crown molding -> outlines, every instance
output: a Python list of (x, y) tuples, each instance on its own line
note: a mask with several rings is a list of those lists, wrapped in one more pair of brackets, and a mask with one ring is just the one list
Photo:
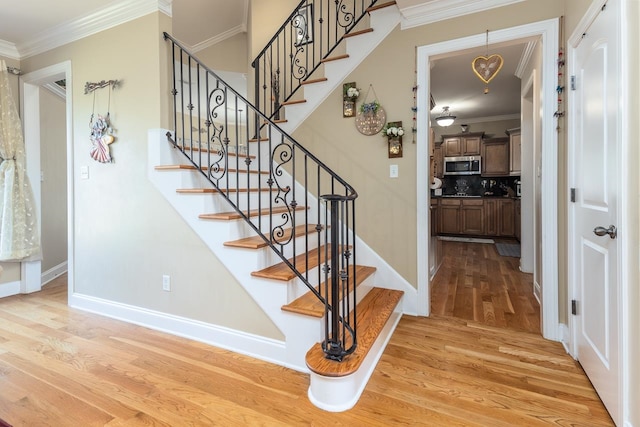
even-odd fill
[(524, 1), (525, 0), (432, 0), (416, 5), (403, 7), (403, 3), (408, 5), (412, 2), (407, 0), (401, 1), (397, 1), (400, 11), (404, 18), (401, 25), (402, 30), (433, 23), (495, 8), (506, 6)]
[(514, 73), (515, 76), (521, 79), (523, 78), (523, 75), (527, 65), (529, 62), (534, 52), (535, 47), (538, 41), (530, 41), (526, 44), (525, 48), (522, 53), (520, 60), (516, 69)]
[(66, 99), (66, 91), (55, 83), (47, 83), (43, 85), (43, 87), (55, 95), (61, 98), (62, 99)]
[(34, 35), (32, 39), (27, 42), (17, 45), (20, 60), (36, 55), (114, 27), (157, 11), (164, 13), (171, 16), (171, 0), (123, 0), (80, 18), (57, 26), (49, 30)]
[(11, 59), (17, 60), (21, 59), (17, 48), (15, 44), (0, 39), (0, 56)]
[(200, 51), (212, 46), (236, 35), (243, 33), (247, 31), (246, 25), (240, 25), (233, 28), (202, 42), (200, 42), (192, 46), (190, 50), (193, 53)]

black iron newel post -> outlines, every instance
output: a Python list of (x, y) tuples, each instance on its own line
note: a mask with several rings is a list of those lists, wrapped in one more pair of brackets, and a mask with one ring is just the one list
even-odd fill
[(324, 350), (328, 359), (341, 361), (345, 354), (345, 350), (340, 331), (340, 285), (341, 281), (340, 272), (340, 264), (339, 255), (340, 251), (339, 236), (339, 216), (341, 203), (344, 203), (344, 197), (335, 195), (325, 195), (320, 198), (331, 204), (330, 209), (331, 224), (330, 233), (330, 250), (329, 259), (325, 261), (330, 273), (331, 283), (331, 287), (329, 291), (330, 297), (327, 301), (328, 306), (325, 311), (325, 315), (330, 316), (328, 323), (331, 327), (326, 333)]

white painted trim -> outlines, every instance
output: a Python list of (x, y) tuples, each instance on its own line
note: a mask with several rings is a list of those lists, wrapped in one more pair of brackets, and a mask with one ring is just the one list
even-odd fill
[(0, 298), (3, 298), (19, 294), (21, 291), (21, 282), (19, 281), (14, 281), (12, 282), (11, 282), (0, 284)]
[(194, 45), (189, 49), (187, 44), (187, 50), (189, 50), (193, 53), (196, 53), (212, 46), (236, 35), (243, 33), (247, 31), (246, 24), (242, 24), (244, 25), (239, 25), (224, 32), (213, 37), (198, 43)]
[(68, 265), (67, 261), (65, 261), (57, 265), (42, 273), (41, 278), (41, 282), (42, 286), (43, 286), (51, 281), (56, 278), (68, 271)]
[(74, 20), (60, 24), (46, 31), (35, 34), (29, 41), (16, 45), (21, 60), (47, 51), (71, 42), (76, 41), (105, 30), (136, 19), (154, 12), (160, 11), (166, 14), (171, 14), (171, 3), (167, 0), (125, 0), (113, 3), (104, 8)]
[[(545, 197), (542, 204), (543, 223), (545, 228), (543, 235), (543, 282), (546, 290), (543, 294), (543, 336), (548, 339), (558, 341), (558, 296), (557, 233), (557, 144), (556, 122), (552, 117), (558, 105), (554, 105), (557, 82), (556, 57), (558, 49), (558, 38), (559, 26), (557, 18), (492, 32), (493, 41), (497, 43), (520, 38), (542, 36), (543, 49), (542, 90), (544, 94), (542, 109), (544, 116), (542, 122), (542, 161), (543, 167), (542, 190)], [(418, 109), (418, 123), (429, 123), (426, 105), (426, 100), (430, 91), (430, 57), (459, 50), (483, 46), (487, 36), (483, 33), (476, 35), (419, 47), (417, 61), (419, 90), (417, 95)], [(426, 158), (426, 148), (428, 141), (428, 126), (419, 126), (416, 137), (417, 141), (417, 187), (424, 190), (429, 178), (428, 167), (419, 159)], [(417, 206), (418, 222), (417, 227), (419, 236), (428, 235), (425, 229), (429, 227), (428, 216), (424, 214), (428, 209), (429, 199), (426, 190), (418, 195)], [(428, 276), (418, 276), (418, 295), (426, 297), (428, 305), (430, 301)], [(418, 247), (417, 262), (418, 266), (429, 257), (424, 244)]]
[(568, 39), (568, 43), (571, 47), (576, 48), (582, 40), (582, 36), (596, 18), (600, 12), (602, 8), (607, 2), (609, 0), (591, 0), (592, 3), (587, 11), (575, 28), (572, 34)]
[(529, 41), (526, 45), (523, 51), (514, 75), (522, 80), (523, 74), (526, 68), (530, 61), (538, 41)]
[(236, 330), (166, 313), (80, 294), (75, 293), (69, 296), (69, 305), (74, 308), (122, 321), (146, 327), (155, 330), (190, 339), (228, 350), (296, 370), (304, 372), (297, 365), (286, 365), (285, 358), (286, 346), (284, 342), (259, 336)]
[[(73, 170), (74, 165), (73, 148), (73, 110), (72, 105), (73, 93), (71, 60), (25, 74), (21, 79), (22, 84), (20, 88), (21, 93), (23, 113), (22, 114), (23, 120), (29, 117), (38, 128), (40, 123), (39, 114), (39, 101), (38, 96), (39, 86), (63, 78), (67, 81), (66, 116), (67, 183), (68, 235), (68, 283), (69, 295), (73, 292), (74, 280), (73, 270), (74, 256), (74, 193)], [(41, 196), (40, 189), (40, 142), (38, 129), (37, 138), (29, 132), (25, 132), (26, 161), (29, 166), (27, 171), (31, 183), (37, 182), (37, 186), (33, 186), (34, 198), (38, 206), (38, 218), (41, 218), (40, 209)], [(30, 277), (23, 276), (23, 280), (33, 283), (37, 281), (39, 289), (42, 282), (41, 262), (37, 260), (38, 266), (23, 271)]]
[(17, 60), (21, 59), (17, 48), (15, 44), (4, 40), (0, 40), (0, 55), (12, 59)]
[(485, 11), (496, 8), (518, 3), (525, 0), (443, 0), (426, 2), (419, 5), (402, 8), (399, 9), (404, 17), (401, 29), (406, 29), (454, 18), (466, 15)]
[(44, 85), (43, 86), (43, 87), (55, 95), (63, 99), (66, 99), (66, 90), (60, 87), (58, 84), (54, 83), (48, 83)]

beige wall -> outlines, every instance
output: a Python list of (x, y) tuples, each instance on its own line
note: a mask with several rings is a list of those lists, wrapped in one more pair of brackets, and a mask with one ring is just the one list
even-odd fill
[(216, 70), (229, 71), (243, 73), (248, 73), (250, 67), (246, 59), (248, 56), (248, 40), (247, 33), (241, 33), (205, 49), (195, 53), (195, 56), (210, 68)]
[[(23, 69), (32, 71), (70, 59), (72, 63), (74, 152), (75, 220), (75, 289), (78, 293), (180, 316), (277, 339), (281, 339), (281, 333), (202, 242), (177, 214), (147, 179), (147, 130), (165, 124), (168, 114), (168, 89), (160, 84), (170, 67), (166, 60), (168, 46), (161, 38), (162, 31), (170, 27), (170, 19), (163, 14), (155, 13), (23, 61)], [(92, 110), (93, 96), (83, 94), (84, 82), (117, 79), (122, 82), (111, 94), (111, 122), (116, 131), (116, 140), (111, 146), (115, 163), (101, 165), (89, 158), (90, 145), (88, 123)], [(96, 93), (96, 113), (106, 113), (108, 90), (103, 88)], [(161, 281), (163, 273), (172, 276), (172, 292), (162, 292)], [(79, 168), (88, 165), (90, 180), (79, 180)]]
[(67, 157), (66, 122), (66, 100), (43, 88), (40, 92), (40, 106), (41, 132), (42, 138), (40, 146), (41, 160), (41, 168), (43, 180), (41, 184), (41, 234), (42, 256), (42, 273), (67, 262)]

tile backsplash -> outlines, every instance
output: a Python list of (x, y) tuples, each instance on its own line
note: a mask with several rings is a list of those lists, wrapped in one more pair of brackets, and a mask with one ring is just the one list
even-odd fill
[(512, 190), (515, 195), (516, 187), (516, 182), (520, 180), (520, 176), (498, 177), (491, 178), (478, 175), (467, 175), (453, 176), (449, 175), (442, 178), (442, 195), (454, 195), (458, 193), (463, 193), (470, 196), (503, 196), (508, 194), (510, 188)]

